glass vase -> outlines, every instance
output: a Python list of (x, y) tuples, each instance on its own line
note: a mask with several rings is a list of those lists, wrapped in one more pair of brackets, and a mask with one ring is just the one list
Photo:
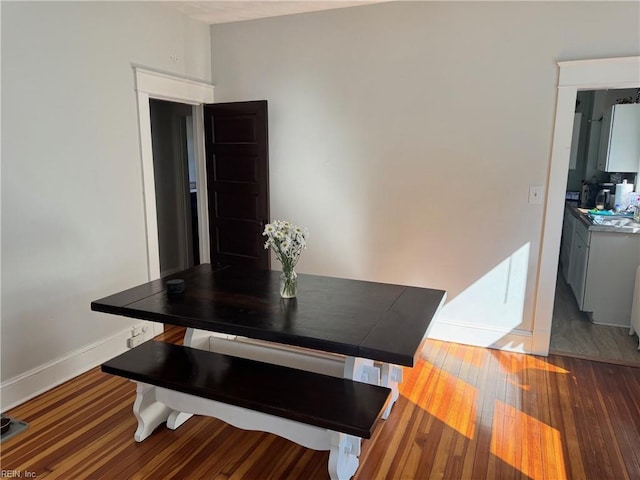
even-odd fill
[(297, 294), (297, 273), (293, 270), (288, 271), (283, 271), (280, 276), (280, 294), (282, 298), (295, 298)]

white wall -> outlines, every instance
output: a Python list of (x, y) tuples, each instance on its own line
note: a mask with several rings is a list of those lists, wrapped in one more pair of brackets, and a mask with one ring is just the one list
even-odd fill
[(532, 326), (536, 274), (542, 231), (543, 205), (528, 205), (529, 185), (546, 185), (549, 168), (559, 60), (637, 55), (640, 51), (639, 4), (604, 2), (470, 2), (396, 2), (355, 8), (212, 26), (212, 67), (217, 101), (269, 100), (271, 205), (273, 218), (285, 218), (309, 227), (312, 239), (298, 266), (299, 271), (442, 288), (450, 295), (434, 335), (451, 340), (497, 345), (512, 342), (509, 332), (518, 331), (525, 344)]
[[(3, 387), (11, 380), (98, 346), (134, 322), (128, 319), (90, 312), (91, 301), (147, 280), (146, 245), (136, 101), (132, 63), (204, 80), (211, 80), (209, 25), (187, 19), (164, 3), (139, 2), (2, 2), (2, 313), (1, 334)], [(170, 55), (177, 55), (178, 63), (171, 62)]]

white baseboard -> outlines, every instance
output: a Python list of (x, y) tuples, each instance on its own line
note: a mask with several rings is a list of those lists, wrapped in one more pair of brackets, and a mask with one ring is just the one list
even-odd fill
[(528, 331), (513, 329), (509, 330), (505, 329), (501, 329), (487, 328), (476, 325), (461, 323), (435, 321), (428, 333), (428, 338), (450, 342), (502, 350), (523, 353), (533, 353), (532, 348), (532, 333)]
[[(131, 335), (131, 328), (127, 328), (111, 336), (72, 352), (61, 358), (35, 368), (0, 384), (1, 411), (4, 412), (25, 402), (97, 366), (127, 350), (127, 340)], [(150, 327), (143, 334), (147, 340), (162, 332), (163, 326), (154, 322), (136, 321), (135, 326), (145, 326)]]

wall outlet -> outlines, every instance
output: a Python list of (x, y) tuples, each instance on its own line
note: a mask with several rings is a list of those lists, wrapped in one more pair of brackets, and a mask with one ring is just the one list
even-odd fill
[(543, 186), (539, 186), (531, 185), (529, 188), (529, 204), (542, 204), (543, 202)]
[(134, 348), (138, 346), (143, 343), (145, 339), (143, 335), (136, 335), (138, 336), (134, 336), (127, 339), (127, 344), (128, 348)]
[(143, 332), (143, 327), (140, 325), (136, 326), (133, 326), (131, 330), (131, 335), (134, 337), (142, 334)]

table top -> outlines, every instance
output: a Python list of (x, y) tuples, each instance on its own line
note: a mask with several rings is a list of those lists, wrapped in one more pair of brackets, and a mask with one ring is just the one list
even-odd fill
[[(279, 271), (248, 272), (232, 268), (215, 270), (207, 263), (167, 277), (146, 283), (90, 303), (92, 310), (135, 318), (247, 337), (408, 366), (412, 366), (428, 327), (446, 297), (446, 292), (439, 290), (304, 274), (298, 274), (297, 299), (281, 299), (279, 292)], [(178, 278), (185, 280), (185, 292), (178, 294), (166, 294), (166, 280)]]

